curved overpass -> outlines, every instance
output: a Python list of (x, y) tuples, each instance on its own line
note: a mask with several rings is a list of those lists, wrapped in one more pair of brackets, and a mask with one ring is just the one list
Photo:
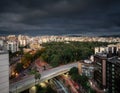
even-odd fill
[[(73, 67), (77, 67), (78, 65), (77, 61), (76, 63), (69, 64), (61, 66), (47, 70), (46, 70), (41, 73), (41, 77), (39, 81), (36, 83), (40, 82), (39, 83), (44, 81), (47, 80), (51, 79), (52, 78), (60, 75), (67, 72)], [(27, 77), (22, 80), (19, 81), (14, 83), (10, 84), (10, 92), (14, 93), (18, 93), (30, 88), (35, 85), (35, 79), (33, 75), (28, 77)]]

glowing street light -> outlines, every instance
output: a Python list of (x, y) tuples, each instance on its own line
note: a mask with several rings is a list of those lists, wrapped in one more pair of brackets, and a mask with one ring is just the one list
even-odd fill
[(36, 93), (36, 86), (34, 86), (30, 89), (29, 93)]

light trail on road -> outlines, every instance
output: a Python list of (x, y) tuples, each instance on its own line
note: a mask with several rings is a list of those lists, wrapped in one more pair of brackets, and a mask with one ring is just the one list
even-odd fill
[(54, 78), (50, 80), (52, 81), (50, 82), (54, 82), (52, 84), (54, 85), (58, 93), (69, 93), (67, 89), (63, 84), (64, 83), (59, 82), (61, 81), (55, 78)]

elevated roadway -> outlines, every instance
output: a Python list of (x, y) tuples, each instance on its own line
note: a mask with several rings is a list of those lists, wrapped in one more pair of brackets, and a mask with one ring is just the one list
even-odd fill
[[(46, 80), (48, 80), (55, 77), (65, 73), (69, 71), (72, 67), (77, 67), (78, 65), (77, 61), (76, 63), (75, 63), (64, 65), (54, 68), (46, 70), (41, 73), (40, 72), (41, 76), (40, 80), (37, 80), (36, 84), (37, 82), (37, 84), (42, 82)], [(33, 75), (32, 75), (30, 76), (29, 76), (17, 82), (10, 84), (10, 93), (18, 93), (30, 88), (34, 86), (35, 84), (35, 79)]]

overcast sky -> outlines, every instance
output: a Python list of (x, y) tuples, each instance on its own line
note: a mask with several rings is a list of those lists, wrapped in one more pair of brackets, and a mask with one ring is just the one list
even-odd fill
[(0, 3), (0, 35), (17, 34), (36, 35), (53, 35), (51, 34), (57, 35), (70, 34), (74, 34), (91, 35), (89, 36), (98, 35), (103, 35), (120, 34), (120, 0), (1, 0)]

